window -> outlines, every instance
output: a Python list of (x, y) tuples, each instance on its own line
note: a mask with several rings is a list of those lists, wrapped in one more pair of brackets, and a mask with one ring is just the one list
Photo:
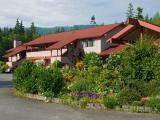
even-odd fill
[(93, 47), (94, 45), (94, 40), (85, 40), (84, 43), (84, 47)]

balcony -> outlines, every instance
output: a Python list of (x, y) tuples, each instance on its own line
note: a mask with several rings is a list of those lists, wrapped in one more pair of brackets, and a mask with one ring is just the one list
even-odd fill
[(27, 52), (26, 55), (27, 58), (36, 57), (47, 57), (56, 56), (54, 57), (59, 56), (60, 56), (64, 54), (67, 50), (68, 49), (61, 49), (63, 50), (59, 50), (45, 51), (39, 51), (31, 52)]

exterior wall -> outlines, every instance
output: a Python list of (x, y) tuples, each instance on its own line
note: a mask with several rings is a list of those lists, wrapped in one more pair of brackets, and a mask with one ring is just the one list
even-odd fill
[[(52, 50), (52, 56), (60, 56), (61, 54), (61, 50), (56, 51), (58, 50)], [(67, 50), (68, 49), (62, 49), (62, 54), (64, 54)]]
[(9, 68), (13, 67), (13, 62), (6, 62), (6, 64), (7, 64)]
[(8, 58), (9, 63), (10, 62), (15, 62), (19, 60), (20, 58), (20, 54), (18, 54), (16, 55)]
[(36, 52), (27, 52), (26, 55), (27, 59), (29, 57), (40, 57), (47, 56), (51, 56), (51, 51), (38, 51)]
[(58, 56), (60, 57), (52, 57), (51, 60), (51, 64), (55, 62), (57, 60), (58, 60), (65, 64), (70, 64), (70, 62), (68, 58), (69, 57), (64, 57)]
[(51, 64), (55, 62), (57, 60), (61, 61), (61, 57), (52, 57), (51, 60)]
[(109, 46), (110, 45), (105, 42), (112, 37), (114, 35), (123, 29), (125, 26), (121, 25), (123, 26), (120, 26), (114, 29), (106, 34), (104, 38), (103, 36), (101, 39), (101, 51), (102, 51), (108, 48)]
[(84, 47), (84, 44), (83, 46), (84, 52), (87, 53), (93, 52), (100, 53), (101, 51), (101, 39), (95, 39), (93, 45), (93, 47)]
[[(31, 52), (27, 52), (26, 55), (27, 58), (32, 57), (48, 57), (55, 56), (60, 56), (61, 54), (61, 49), (60, 51), (59, 49), (57, 53), (57, 50), (52, 50), (52, 52), (50, 51), (41, 51)], [(62, 54), (66, 52), (68, 50), (66, 49), (62, 49)], [(58, 53), (58, 55), (56, 54)]]
[(22, 41), (16, 40), (14, 40), (13, 43), (13, 47), (16, 48), (16, 47), (21, 45), (22, 43)]

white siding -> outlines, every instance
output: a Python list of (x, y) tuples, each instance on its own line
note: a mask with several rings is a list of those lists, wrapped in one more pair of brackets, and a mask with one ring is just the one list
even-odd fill
[[(28, 52), (26, 53), (26, 57), (44, 57), (57, 56), (57, 50), (52, 50), (52, 54), (51, 51), (40, 51), (32, 52)], [(66, 52), (68, 50), (66, 49), (62, 49), (62, 54)], [(61, 55), (61, 51), (59, 49), (58, 51), (58, 55)]]
[[(99, 39), (94, 39), (94, 42), (92, 47), (85, 47), (84, 43), (85, 41), (86, 40), (80, 41), (78, 42), (78, 46), (82, 47), (85, 53), (96, 52), (97, 53), (101, 52), (101, 40)], [(84, 42), (83, 43), (83, 41), (84, 41)]]
[(51, 56), (51, 51), (39, 51), (37, 52), (28, 52), (26, 53), (26, 57), (44, 57)]
[(61, 61), (62, 59), (62, 57), (52, 57), (51, 60), (51, 64), (55, 62), (57, 60)]

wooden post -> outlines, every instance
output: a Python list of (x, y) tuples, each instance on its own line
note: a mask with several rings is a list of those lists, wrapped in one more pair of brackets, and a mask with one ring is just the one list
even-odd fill
[(58, 55), (58, 48), (57, 50), (57, 57)]
[(141, 42), (144, 36), (144, 29), (145, 28), (141, 27), (141, 31), (140, 36)]
[(51, 51), (51, 57), (52, 55), (52, 49)]
[(61, 49), (61, 57), (62, 55), (62, 47)]

